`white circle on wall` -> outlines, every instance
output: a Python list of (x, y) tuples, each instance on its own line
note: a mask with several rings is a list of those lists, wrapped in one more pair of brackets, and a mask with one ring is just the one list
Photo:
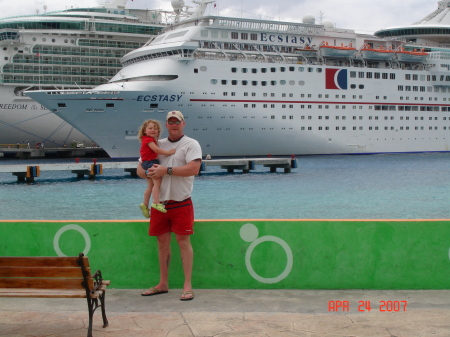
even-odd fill
[(74, 230), (80, 233), (84, 237), (85, 243), (85, 247), (83, 253), (86, 257), (87, 256), (89, 251), (90, 251), (91, 245), (91, 241), (89, 235), (85, 229), (78, 225), (74, 224), (70, 224), (70, 225), (63, 226), (63, 227), (59, 229), (55, 235), (53, 242), (54, 249), (58, 256), (67, 256), (61, 250), (59, 246), (59, 240), (62, 234), (67, 231), (72, 230)]

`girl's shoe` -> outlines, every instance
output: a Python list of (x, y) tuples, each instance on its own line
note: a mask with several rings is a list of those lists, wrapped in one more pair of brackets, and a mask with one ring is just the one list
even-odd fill
[(142, 203), (143, 204), (139, 204), (141, 205), (139, 206), (141, 210), (144, 217), (146, 218), (150, 218), (149, 210), (147, 206), (146, 205)]
[(154, 204), (154, 203), (150, 206), (153, 208), (163, 213), (166, 213), (167, 211), (164, 206), (163, 204)]

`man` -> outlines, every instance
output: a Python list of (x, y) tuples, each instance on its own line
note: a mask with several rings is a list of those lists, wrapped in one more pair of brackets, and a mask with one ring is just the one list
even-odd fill
[[(163, 213), (155, 209), (151, 208), (151, 215), (149, 235), (157, 237), (160, 269), (160, 279), (159, 284), (146, 290), (142, 295), (151, 296), (168, 292), (168, 274), (171, 255), (170, 244), (172, 232), (175, 234), (180, 250), (185, 279), (182, 293), (180, 300), (186, 301), (194, 298), (191, 281), (193, 261), (193, 251), (189, 236), (193, 234), (194, 212), (193, 205), (190, 197), (193, 188), (194, 176), (198, 174), (201, 166), (202, 151), (197, 141), (184, 135), (185, 122), (184, 117), (180, 111), (170, 111), (166, 119), (166, 127), (168, 131), (168, 138), (161, 139), (158, 143), (160, 148), (167, 151), (175, 149), (175, 154), (170, 156), (159, 155), (160, 164), (155, 164), (148, 171), (148, 178), (162, 178), (160, 190), (160, 199), (165, 205), (167, 213)], [(147, 178), (140, 164), (138, 168), (139, 176)]]

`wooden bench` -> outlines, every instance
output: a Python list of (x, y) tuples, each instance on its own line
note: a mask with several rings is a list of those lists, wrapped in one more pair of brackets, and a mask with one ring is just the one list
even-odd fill
[(105, 291), (110, 282), (103, 280), (101, 272), (97, 270), (94, 275), (91, 275), (90, 267), (88, 258), (81, 252), (78, 257), (0, 257), (0, 297), (24, 297), (47, 298), (86, 298), (87, 300), (89, 315), (89, 326), (87, 336), (92, 337), (92, 323), (94, 311), (101, 306), (103, 321), (103, 327), (108, 326), (105, 310)]

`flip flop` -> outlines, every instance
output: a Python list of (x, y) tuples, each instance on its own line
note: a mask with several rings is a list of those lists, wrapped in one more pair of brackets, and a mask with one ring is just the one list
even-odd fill
[[(187, 291), (183, 292), (180, 298), (181, 301), (188, 301), (194, 299), (194, 295), (193, 291)], [(192, 295), (192, 297), (190, 297), (186, 298), (186, 295)]]
[[(150, 288), (140, 295), (145, 296), (152, 296), (161, 294), (168, 293), (168, 291), (163, 291), (158, 289), (154, 287)], [(145, 294), (147, 293), (144, 293), (148, 291), (150, 291), (153, 293)]]

